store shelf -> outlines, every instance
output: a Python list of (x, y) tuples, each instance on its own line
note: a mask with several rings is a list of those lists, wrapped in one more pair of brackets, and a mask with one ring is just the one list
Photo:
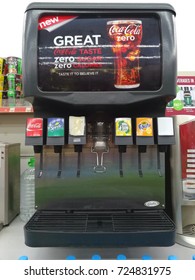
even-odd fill
[(29, 113), (33, 112), (33, 108), (32, 104), (26, 101), (22, 101), (24, 102), (21, 104), (17, 104), (14, 106), (0, 106), (0, 113)]

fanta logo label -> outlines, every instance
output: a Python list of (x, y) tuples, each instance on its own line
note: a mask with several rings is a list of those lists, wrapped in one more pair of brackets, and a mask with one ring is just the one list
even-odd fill
[(138, 126), (140, 130), (144, 130), (148, 129), (151, 125), (150, 123), (143, 122), (138, 125)]

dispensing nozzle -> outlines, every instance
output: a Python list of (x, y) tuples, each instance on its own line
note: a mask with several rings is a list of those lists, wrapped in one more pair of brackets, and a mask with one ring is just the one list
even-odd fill
[(160, 158), (160, 148), (161, 147), (157, 146), (157, 170), (160, 177), (162, 177), (161, 169)]
[(108, 153), (109, 152), (108, 139), (108, 134), (107, 127), (105, 123), (106, 122), (96, 122), (93, 126), (93, 133), (92, 138), (93, 136), (93, 145), (91, 149), (91, 152), (96, 154), (96, 164), (94, 167), (94, 171), (97, 173), (102, 173), (106, 172), (106, 168), (104, 165), (104, 154)]
[(60, 178), (61, 177), (62, 169), (62, 146), (60, 145), (56, 146), (54, 146), (54, 152), (59, 154), (58, 169), (57, 173), (57, 177)]
[(141, 154), (146, 152), (146, 146), (145, 145), (142, 145), (138, 146), (138, 173), (140, 177), (143, 177), (142, 165)]
[(126, 145), (120, 145), (118, 146), (119, 156), (119, 171), (120, 177), (123, 177), (123, 155), (122, 157), (123, 153), (127, 152), (126, 151)]
[(40, 178), (42, 176), (43, 172), (43, 148), (40, 153), (40, 165), (38, 177)]

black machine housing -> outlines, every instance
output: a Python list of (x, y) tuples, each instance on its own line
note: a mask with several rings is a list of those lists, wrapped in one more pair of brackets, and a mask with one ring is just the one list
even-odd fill
[[(64, 145), (56, 143), (65, 150), (70, 148), (71, 157), (76, 152), (82, 152), (84, 158), (83, 169), (87, 172), (87, 150), (93, 141), (93, 124), (102, 123), (107, 123), (108, 144), (112, 155), (110, 162), (119, 158), (115, 155), (118, 150), (125, 155), (125, 163), (129, 162), (125, 148), (135, 160), (138, 149), (145, 154), (145, 146), (158, 145), (158, 138), (156, 132), (151, 143), (147, 141), (140, 144), (136, 141), (135, 120), (139, 117), (148, 117), (154, 119), (154, 129), (156, 129), (156, 118), (164, 117), (167, 103), (176, 97), (177, 58), (174, 8), (168, 4), (103, 4), (91, 3), (87, 4), (67, 3), (33, 3), (26, 7), (23, 40), (23, 89), (25, 97), (33, 103), (35, 118), (44, 118), (44, 127), (46, 131), (46, 119), (52, 117), (60, 117), (65, 118), (65, 130)], [(140, 201), (130, 198), (129, 194), (120, 192), (117, 199), (117, 190), (114, 198), (109, 191), (113, 188), (108, 184), (108, 193), (101, 192), (101, 185), (97, 192), (97, 197), (80, 194), (69, 196), (66, 200), (46, 201), (38, 202), (36, 213), (25, 226), (25, 243), (29, 246), (35, 247), (50, 246), (85, 246), (89, 247), (144, 246), (172, 246), (175, 241), (175, 227), (172, 221), (169, 158), (169, 148), (164, 137), (160, 144), (163, 152), (164, 175), (163, 184), (163, 201), (158, 207), (147, 207)], [(110, 65), (107, 60), (111, 52), (111, 47), (103, 47), (103, 40), (97, 46), (102, 49), (101, 57), (108, 65), (108, 69), (99, 70), (97, 77), (74, 78), (61, 86), (62, 81), (60, 77), (55, 78), (51, 69), (54, 62), (49, 61), (49, 68), (43, 65), (40, 58), (43, 53), (52, 59), (54, 45), (47, 47), (44, 38), (50, 38), (52, 32), (38, 30), (39, 19), (49, 15), (76, 16), (76, 20), (69, 23), (81, 22), (83, 34), (94, 34), (93, 26), (85, 25), (85, 20), (92, 20), (92, 23), (100, 21), (133, 18), (143, 21), (143, 37), (140, 58), (140, 86), (136, 88), (117, 89), (112, 85), (114, 57)], [(83, 139), (82, 146), (83, 150), (78, 146), (74, 147), (68, 143), (68, 116), (86, 116), (86, 143)], [(121, 117), (132, 117), (133, 134), (130, 144), (123, 142), (116, 145), (114, 138), (114, 120)], [(49, 163), (50, 149), (46, 144), (47, 140), (46, 133), (44, 133), (41, 145), (32, 139), (28, 144), (34, 145), (36, 155), (44, 149), (45, 161)], [(156, 59), (156, 49), (151, 46), (150, 56), (155, 62), (150, 65), (145, 46), (150, 45), (155, 35), (150, 31), (151, 25), (157, 31), (158, 55)], [(44, 174), (42, 178), (36, 178), (36, 192), (39, 193), (41, 183), (45, 180)], [(144, 179), (138, 177), (138, 190), (145, 186)], [(66, 197), (66, 184), (70, 183), (65, 174), (62, 178), (65, 187), (64, 192)], [(118, 189), (123, 185), (123, 178), (119, 178)], [(72, 29), (77, 28), (73, 36), (79, 32), (80, 28), (72, 25)], [(58, 184), (59, 178), (55, 178), (52, 184)], [(101, 182), (106, 189), (107, 180)], [(91, 69), (83, 69), (86, 74)], [(76, 187), (81, 179), (77, 178)], [(67, 32), (73, 32), (70, 27)], [(105, 38), (105, 32), (100, 38)], [(37, 201), (39, 194), (35, 194)], [(97, 175), (96, 180), (102, 175)], [(68, 28), (68, 24), (63, 27)], [(112, 171), (109, 176), (113, 176)], [(148, 38), (144, 37), (146, 33)]]

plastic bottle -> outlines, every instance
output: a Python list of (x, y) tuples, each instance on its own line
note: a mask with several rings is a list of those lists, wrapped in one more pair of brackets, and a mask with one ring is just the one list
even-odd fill
[(35, 211), (35, 159), (31, 157), (28, 163), (28, 167), (23, 173), (21, 176), (20, 195), (20, 218), (25, 222), (26, 222), (31, 218)]

